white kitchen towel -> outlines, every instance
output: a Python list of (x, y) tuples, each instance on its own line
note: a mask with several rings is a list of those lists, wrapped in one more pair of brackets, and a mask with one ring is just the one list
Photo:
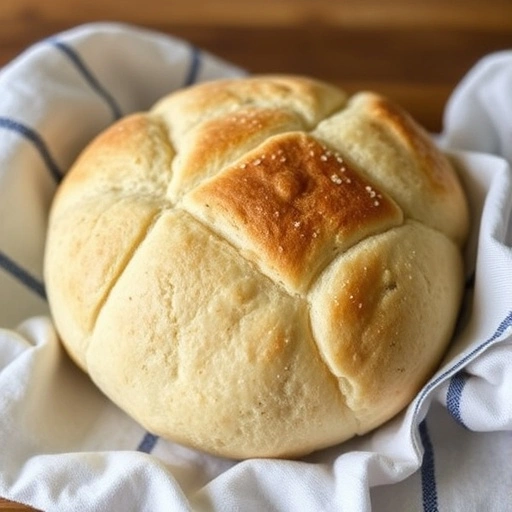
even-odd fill
[(146, 109), (163, 94), (192, 83), (225, 76), (238, 76), (245, 72), (180, 40), (132, 26), (107, 23), (86, 25), (37, 43), (0, 71), (0, 495), (46, 511), (322, 511), (512, 511), (512, 180), (510, 166), (512, 146), (512, 51), (492, 54), (477, 64), (454, 92), (446, 109), (445, 129), (437, 140), (452, 155), (466, 186), (471, 205), (473, 230), (466, 256), (467, 264), (466, 302), (456, 337), (443, 365), (404, 412), (373, 433), (299, 460), (248, 460), (239, 462), (213, 457), (161, 439), (146, 431), (108, 401), (71, 362), (60, 346), (49, 315), (42, 276), (42, 262), (48, 209), (57, 185), (81, 148), (97, 133), (125, 113)]

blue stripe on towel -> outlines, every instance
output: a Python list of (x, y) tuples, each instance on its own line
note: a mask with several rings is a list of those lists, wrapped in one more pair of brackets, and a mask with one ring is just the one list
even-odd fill
[(416, 415), (424, 400), (431, 390), (451, 374), (453, 374), (463, 367), (468, 361), (502, 335), (507, 329), (512, 328), (512, 309), (501, 322), (491, 337), (483, 342), (461, 359), (453, 366), (428, 383), (423, 389), (415, 404), (414, 415)]
[(451, 378), (447, 393), (446, 399), (447, 409), (452, 416), (459, 424), (465, 428), (467, 428), (462, 418), (460, 409), (462, 394), (464, 388), (467, 381), (467, 373), (460, 371)]
[(425, 419), (419, 424), (419, 432), (424, 451), (423, 459), (421, 469), (421, 480), (422, 492), (423, 512), (437, 512), (438, 510), (437, 488), (435, 476), (435, 465), (433, 448)]
[(4, 270), (42, 298), (42, 299), (46, 300), (46, 293), (44, 284), (30, 274), (1, 251), (0, 252), (0, 268), (4, 269)]
[(197, 80), (200, 68), (201, 62), (201, 53), (199, 49), (194, 46), (191, 47), (192, 52), (191, 57), (191, 61), (188, 73), (184, 82), (184, 87), (194, 84)]
[(147, 432), (144, 436), (137, 448), (137, 452), (138, 451), (150, 454), (151, 453), (159, 438), (159, 437)]
[(62, 52), (65, 56), (69, 58), (76, 68), (94, 91), (105, 101), (110, 108), (114, 119), (116, 120), (123, 116), (121, 109), (112, 95), (103, 87), (99, 81), (90, 70), (77, 52), (72, 48), (63, 42), (56, 39), (50, 39), (51, 44)]
[(0, 128), (2, 128), (16, 133), (33, 144), (33, 145), (39, 153), (51, 175), (58, 184), (61, 180), (63, 175), (60, 169), (51, 155), (46, 144), (40, 135), (33, 129), (25, 125), (20, 122), (8, 117), (0, 116)]

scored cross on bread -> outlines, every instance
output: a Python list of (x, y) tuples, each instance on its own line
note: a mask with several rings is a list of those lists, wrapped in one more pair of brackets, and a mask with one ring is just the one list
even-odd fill
[(424, 132), (403, 110), (376, 94), (364, 92), (349, 98), (344, 92), (316, 80), (290, 76), (263, 76), (202, 83), (167, 96), (148, 112), (130, 115), (100, 134), (80, 156), (62, 183), (52, 206), (45, 262), (45, 276), (53, 317), (67, 351), (106, 395), (152, 432), (212, 453), (236, 458), (299, 456), (367, 432), (389, 419), (405, 407), (436, 369), (452, 335), (463, 290), (462, 248), (468, 229), (468, 206), (455, 169)]

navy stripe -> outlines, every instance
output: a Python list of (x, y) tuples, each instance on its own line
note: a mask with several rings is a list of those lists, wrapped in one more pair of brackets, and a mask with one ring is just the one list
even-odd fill
[(32, 143), (39, 153), (51, 175), (58, 184), (61, 180), (63, 175), (60, 169), (51, 155), (46, 144), (40, 135), (33, 129), (11, 118), (0, 116), (0, 127), (16, 133)]
[(111, 109), (113, 118), (116, 120), (122, 117), (122, 111), (112, 95), (105, 89), (86, 65), (83, 60), (75, 50), (61, 41), (54, 39), (50, 39), (49, 42), (55, 47), (61, 51), (65, 56), (69, 58), (76, 68), (94, 91), (104, 100)]
[(143, 452), (146, 453), (151, 453), (159, 438), (159, 437), (152, 434), (148, 432), (148, 433), (145, 434), (138, 447), (137, 446), (137, 451)]
[(201, 53), (198, 48), (192, 46), (191, 49), (192, 49), (191, 62), (187, 76), (184, 83), (184, 86), (189, 86), (193, 84), (197, 81), (201, 63)]
[(423, 401), (430, 391), (447, 377), (461, 369), (468, 361), (502, 335), (508, 328), (512, 327), (512, 309), (499, 325), (493, 335), (482, 343), (459, 361), (452, 367), (427, 384), (423, 389), (415, 404), (414, 415), (416, 415), (423, 402)]
[(446, 398), (447, 408), (452, 417), (463, 427), (467, 428), (461, 416), (460, 404), (461, 404), (462, 393), (468, 378), (467, 373), (463, 371), (456, 374), (451, 378)]
[(433, 448), (425, 419), (419, 424), (419, 431), (421, 440), (424, 450), (421, 472), (422, 498), (424, 512), (438, 512), (438, 506), (437, 489), (435, 475), (435, 465)]
[(46, 300), (46, 291), (43, 283), (34, 277), (28, 272), (21, 267), (1, 251), (0, 252), (0, 268), (2, 268), (8, 273), (20, 281), (43, 299)]

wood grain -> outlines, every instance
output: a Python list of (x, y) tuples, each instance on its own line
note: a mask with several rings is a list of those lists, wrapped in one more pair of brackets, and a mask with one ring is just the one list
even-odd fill
[(0, 9), (0, 65), (5, 64), (33, 42), (59, 31), (87, 22), (110, 20), (137, 24), (186, 39), (197, 46), (256, 73), (269, 72), (284, 72), (308, 74), (336, 83), (351, 92), (362, 88), (377, 90), (399, 102), (431, 131), (441, 130), (443, 108), (453, 88), (478, 59), (491, 52), (512, 47), (512, 2), (508, 0), (453, 0), (449, 2), (438, 0), (390, 0), (383, 2), (376, 0), (260, 0), (256, 2), (235, 0), (185, 0), (148, 0), (144, 2), (128, 0), (121, 3), (113, 0), (75, 0), (71, 8), (68, 0), (1, 0)]
[[(399, 102), (430, 130), (439, 131), (442, 127), (443, 108), (454, 87), (477, 60), (492, 52), (512, 48), (512, 0), (386, 0), (214, 0), (123, 0), (0, 0), (0, 66), (7, 63), (36, 41), (79, 24), (96, 21), (115, 21), (136, 24), (180, 37), (203, 49), (256, 73), (283, 72), (307, 74), (336, 83), (350, 92), (362, 89), (374, 89)], [(0, 510), (30, 510), (23, 506), (0, 500)]]

